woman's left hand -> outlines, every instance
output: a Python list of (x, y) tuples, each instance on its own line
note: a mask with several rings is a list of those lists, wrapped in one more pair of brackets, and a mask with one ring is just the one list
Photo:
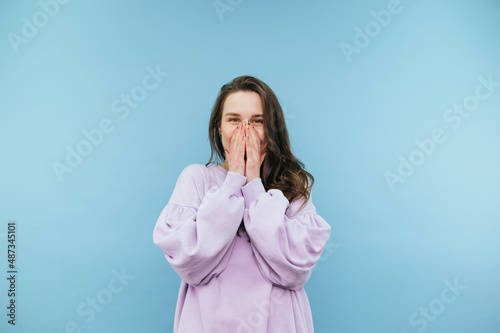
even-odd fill
[(261, 152), (261, 141), (258, 134), (256, 129), (246, 123), (244, 123), (246, 135), (245, 141), (246, 147), (246, 162), (245, 175), (247, 178), (246, 184), (250, 182), (255, 179), (260, 177), (260, 168), (267, 152)]

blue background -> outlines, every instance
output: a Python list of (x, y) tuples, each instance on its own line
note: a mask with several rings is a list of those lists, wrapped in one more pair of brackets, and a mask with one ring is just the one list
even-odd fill
[[(485, 97), (468, 117), (445, 119), (455, 103), (472, 102), (481, 77), (500, 83), (500, 3), (496, 1), (457, 1), (401, 0), (397, 6), (391, 1), (231, 1), (230, 9), (219, 15), (211, 1), (73, 1), (48, 8), (52, 15), (43, 14), (41, 4), (31, 1), (3, 1), (0, 7), (0, 125), (1, 141), (0, 239), (2, 276), (6, 274), (7, 221), (17, 220), (18, 307), (16, 327), (7, 324), (7, 279), (1, 278), (1, 332), (65, 332), (65, 325), (75, 325), (83, 332), (171, 332), (180, 280), (152, 241), (153, 228), (183, 168), (192, 163), (205, 164), (209, 159), (208, 124), (211, 109), (221, 85), (242, 74), (254, 75), (266, 82), (276, 93), (284, 109), (293, 151), (315, 178), (312, 197), (318, 213), (332, 226), (330, 241), (305, 288), (311, 304), (316, 332), (408, 332), (498, 333), (500, 329), (500, 202), (500, 86), (478, 88)], [(114, 126), (71, 171), (58, 178), (52, 164), (65, 162), (68, 146), (73, 149), (86, 138), (82, 132), (94, 130), (104, 118)], [(139, 92), (144, 76), (157, 67), (167, 74), (125, 118), (112, 110), (112, 102), (133, 91)], [(77, 314), (79, 305), (90, 311), (86, 300), (98, 295), (107, 302), (93, 316)], [(116, 294), (107, 291), (115, 273), (125, 271), (129, 279)], [(15, 33), (21, 39), (26, 21), (40, 25), (22, 44), (11, 42)], [(399, 9), (380, 25), (372, 15), (389, 7)], [(417, 165), (403, 177), (399, 173), (401, 159), (408, 161), (411, 155)], [(441, 129), (443, 142), (429, 143), (435, 128)], [(387, 171), (405, 181), (390, 185), (386, 178)], [(419, 150), (415, 140), (428, 143), (428, 155)], [(341, 46), (357, 46), (357, 51), (347, 56)], [(445, 281), (462, 287), (453, 294)], [(368, 27), (365, 40), (358, 33)], [(428, 307), (431, 318), (420, 313)]]

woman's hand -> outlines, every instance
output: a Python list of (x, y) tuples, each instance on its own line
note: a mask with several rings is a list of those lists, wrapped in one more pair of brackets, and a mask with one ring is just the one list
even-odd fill
[(253, 180), (260, 177), (260, 168), (267, 152), (261, 152), (261, 141), (257, 132), (255, 128), (251, 126), (245, 121), (244, 124), (244, 135), (246, 135), (245, 143), (246, 151), (246, 164), (245, 175), (247, 179), (246, 185)]
[(245, 176), (245, 162), (244, 158), (245, 154), (245, 133), (242, 123), (234, 129), (230, 142), (230, 150), (225, 149), (226, 157), (228, 164), (228, 170)]

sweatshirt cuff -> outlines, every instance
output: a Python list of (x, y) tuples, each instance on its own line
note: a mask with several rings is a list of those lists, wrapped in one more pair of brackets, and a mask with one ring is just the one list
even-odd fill
[(242, 196), (242, 192), (241, 189), (242, 187), (245, 183), (247, 179), (248, 178), (238, 173), (236, 173), (232, 171), (228, 171), (226, 175), (226, 177), (222, 185), (222, 187), (228, 187), (232, 189), (233, 193), (237, 195), (238, 196)]
[(261, 178), (255, 178), (244, 186), (242, 188), (242, 193), (244, 197), (245, 203), (245, 207), (249, 208), (251, 203), (257, 200), (258, 196), (263, 193), (267, 193), (263, 185), (262, 180)]

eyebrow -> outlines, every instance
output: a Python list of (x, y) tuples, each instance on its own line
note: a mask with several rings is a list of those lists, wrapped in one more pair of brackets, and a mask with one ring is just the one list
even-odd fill
[[(236, 116), (239, 117), (240, 115), (240, 114), (232, 112), (228, 112), (225, 116), (226, 117), (232, 116)], [(250, 117), (252, 118), (257, 117), (261, 117), (264, 115), (262, 114), (255, 114)]]

